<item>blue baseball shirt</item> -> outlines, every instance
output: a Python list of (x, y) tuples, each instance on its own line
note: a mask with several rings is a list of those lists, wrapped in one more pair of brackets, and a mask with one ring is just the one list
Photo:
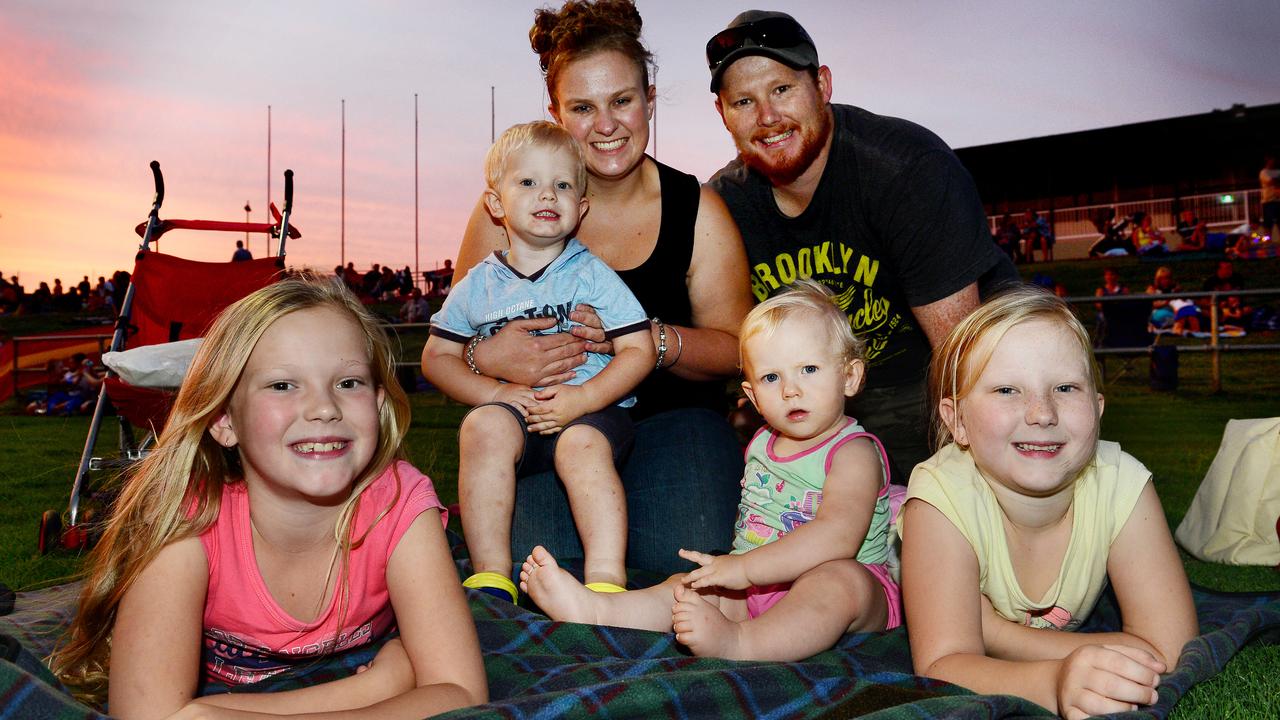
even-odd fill
[[(491, 337), (509, 321), (518, 319), (555, 317), (558, 325), (541, 333), (567, 332), (575, 324), (568, 315), (579, 303), (593, 307), (599, 317), (607, 340), (641, 331), (649, 332), (649, 322), (643, 308), (617, 274), (576, 239), (569, 239), (560, 255), (548, 265), (532, 275), (525, 276), (508, 264), (504, 253), (496, 251), (476, 265), (451, 291), (440, 310), (431, 319), (431, 334), (459, 343), (468, 343), (473, 336)], [(575, 368), (575, 376), (567, 384), (580, 385), (599, 373), (612, 358), (606, 353), (588, 353), (587, 361)], [(629, 408), (636, 403), (633, 395), (616, 404)]]

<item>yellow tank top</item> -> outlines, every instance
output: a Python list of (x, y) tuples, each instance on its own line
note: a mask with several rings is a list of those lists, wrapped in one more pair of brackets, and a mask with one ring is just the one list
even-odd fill
[[(1088, 617), (1106, 583), (1109, 548), (1131, 513), (1151, 474), (1139, 461), (1121, 450), (1115, 442), (1099, 441), (1094, 463), (1083, 471), (1074, 488), (1071, 537), (1057, 578), (1041, 598), (1026, 597), (1016, 579), (1002, 522), (1002, 512), (991, 489), (974, 464), (970, 453), (951, 443), (913, 470), (906, 499), (918, 498), (938, 509), (957, 527), (972, 547), (978, 562), (980, 590), (991, 602), (997, 613), (1008, 620), (1033, 627), (1074, 630)], [(903, 519), (899, 517), (899, 534)]]

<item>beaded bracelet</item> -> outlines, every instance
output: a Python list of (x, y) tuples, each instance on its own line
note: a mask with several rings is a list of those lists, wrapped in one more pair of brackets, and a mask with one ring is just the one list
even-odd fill
[(665, 324), (655, 317), (651, 320), (658, 326), (659, 337), (655, 369), (659, 370), (664, 368), (663, 362), (664, 362), (667, 349), (667, 342), (666, 328)]
[(474, 353), (477, 346), (485, 337), (476, 334), (468, 343), (465, 354), (465, 360), (467, 365), (473, 373), (480, 375), (482, 374), (475, 364)]

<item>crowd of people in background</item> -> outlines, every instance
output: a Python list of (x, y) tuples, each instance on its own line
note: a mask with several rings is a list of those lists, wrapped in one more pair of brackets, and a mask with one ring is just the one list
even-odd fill
[(52, 288), (47, 282), (39, 282), (35, 290), (28, 292), (16, 274), (6, 278), (0, 273), (0, 315), (30, 314), (52, 312), (70, 312), (107, 310), (113, 312), (123, 300), (124, 293), (129, 284), (130, 274), (126, 271), (116, 271), (109, 280), (104, 276), (98, 277), (95, 285), (86, 274), (78, 284), (65, 286), (60, 278), (55, 278)]
[[(1277, 329), (1276, 312), (1266, 303), (1250, 303), (1241, 295), (1219, 295), (1215, 297), (1179, 297), (1180, 293), (1190, 292), (1176, 280), (1172, 266), (1162, 265), (1154, 271), (1152, 279), (1143, 292), (1149, 295), (1169, 296), (1152, 300), (1150, 314), (1145, 319), (1149, 332), (1182, 335), (1195, 335), (1209, 333), (1212, 315), (1216, 305), (1218, 327), (1220, 331), (1231, 332), (1273, 330)], [(1203, 280), (1199, 292), (1222, 292), (1245, 289), (1245, 280), (1232, 259), (1223, 259), (1216, 264), (1214, 271)], [(1098, 298), (1132, 294), (1130, 289), (1121, 282), (1120, 274), (1115, 267), (1107, 266), (1103, 271), (1103, 283), (1093, 291)], [(1100, 321), (1105, 322), (1107, 303), (1096, 303)]]
[[(1099, 235), (1086, 252), (1090, 258), (1131, 256), (1160, 257), (1173, 253), (1212, 253), (1240, 259), (1272, 257), (1277, 254), (1276, 235), (1280, 228), (1280, 170), (1273, 155), (1267, 155), (1260, 174), (1259, 215), (1237, 226), (1211, 233), (1209, 223), (1199, 217), (1194, 209), (1173, 204), (1173, 228), (1160, 228), (1151, 212), (1139, 211), (1120, 217), (1114, 207), (1101, 207), (1092, 212), (1090, 220)], [(1052, 221), (1039, 212), (1029, 208), (1017, 220), (1008, 211), (992, 226), (992, 241), (1017, 264), (1038, 261), (1051, 262), (1054, 258), (1055, 235)]]
[[(109, 277), (99, 275), (95, 284), (87, 274), (76, 284), (65, 284), (61, 278), (55, 278), (52, 286), (43, 280), (30, 292), (21, 282), (17, 274), (6, 277), (0, 274), (0, 316), (21, 314), (25, 315), (56, 312), (83, 312), (115, 316), (129, 286), (131, 275), (128, 271), (118, 270)], [(422, 271), (420, 281), (415, 282), (415, 273), (407, 266), (397, 270), (375, 263), (365, 273), (357, 270), (353, 261), (333, 270), (356, 295), (366, 302), (402, 302), (405, 306), (414, 305), (412, 311), (406, 308), (398, 315), (406, 322), (425, 322), (429, 315), (427, 300), (446, 296), (452, 284), (452, 260), (446, 259), (440, 268)], [(237, 241), (235, 261), (251, 260), (241, 241)]]
[(104, 370), (82, 352), (78, 352), (58, 363), (51, 363), (49, 386), (45, 393), (34, 395), (25, 408), (28, 414), (56, 416), (64, 416), (88, 414), (92, 412), (98, 397), (98, 388), (102, 384)]
[(341, 279), (356, 296), (367, 302), (401, 302), (408, 304), (445, 296), (451, 287), (453, 273), (451, 260), (446, 258), (441, 269), (422, 271), (421, 287), (416, 281), (413, 270), (407, 266), (395, 271), (390, 266), (374, 263), (371, 268), (363, 273), (356, 269), (354, 262), (348, 262), (345, 266), (339, 265), (334, 268), (334, 276)]

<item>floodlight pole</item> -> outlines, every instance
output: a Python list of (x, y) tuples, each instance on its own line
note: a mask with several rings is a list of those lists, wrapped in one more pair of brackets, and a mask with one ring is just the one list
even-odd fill
[(414, 273), (411, 284), (416, 285), (419, 274), (419, 127), (418, 104), (418, 93), (414, 93), (414, 224)]
[[(267, 222), (270, 223), (273, 221), (270, 210), (271, 202), (271, 138), (272, 134), (271, 125), (271, 105), (268, 105), (267, 122), (267, 200), (266, 204)], [(267, 256), (271, 256), (270, 241), (270, 234), (267, 234), (266, 242)]]
[(345, 268), (346, 264), (345, 257), (345, 99), (340, 99), (341, 144), (340, 177), (340, 264)]

